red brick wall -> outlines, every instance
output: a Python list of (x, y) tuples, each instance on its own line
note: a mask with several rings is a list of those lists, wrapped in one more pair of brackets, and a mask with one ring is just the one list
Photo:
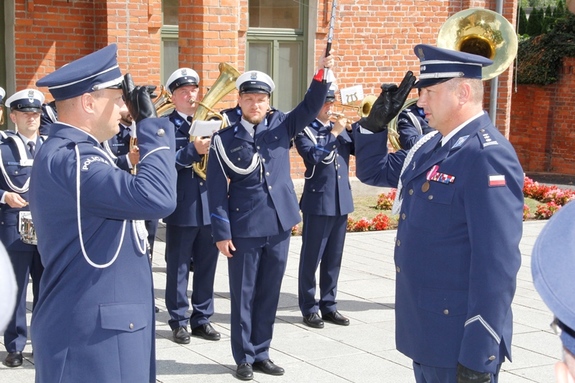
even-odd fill
[[(113, 42), (119, 45), (119, 62), (123, 71), (132, 73), (136, 81), (160, 85), (160, 48), (161, 0), (73, 0), (14, 0), (16, 9), (15, 31), (16, 47), (17, 89), (34, 86), (36, 80), (64, 64)], [(438, 31), (447, 18), (460, 10), (475, 7), (495, 8), (495, 0), (452, 2), (445, 0), (402, 0), (379, 2), (368, 0), (339, 0), (333, 46), (339, 58), (335, 70), (340, 88), (361, 84), (366, 95), (379, 93), (380, 83), (399, 82), (407, 70), (419, 72), (418, 61), (413, 53), (413, 46), (419, 43), (435, 44)], [(179, 10), (180, 20), (179, 65), (193, 67), (201, 76), (200, 92), (204, 95), (219, 75), (217, 65), (226, 60), (242, 73), (245, 69), (246, 37), (248, 26), (248, 0), (181, 0)], [(309, 32), (315, 39), (314, 63), (325, 50), (332, 0), (317, 0), (317, 10), (309, 8), (312, 16), (317, 11), (317, 29)], [(510, 70), (500, 77), (497, 124), (503, 133), (509, 133), (509, 123), (512, 74)], [(517, 0), (504, 2), (504, 16), (514, 23)], [(300, 178), (303, 171), (297, 153), (292, 153), (294, 161), (292, 176)], [(235, 105), (236, 95), (234, 90), (218, 104), (218, 108)]]
[(575, 95), (573, 91), (575, 87), (575, 58), (566, 58), (563, 62), (562, 72), (559, 81), (554, 84), (545, 86), (525, 85), (518, 85), (517, 92), (512, 95), (511, 135), (510, 139), (516, 150), (521, 163), (526, 172), (544, 172), (562, 174), (575, 175), (575, 118), (573, 118), (573, 107), (575, 103)]

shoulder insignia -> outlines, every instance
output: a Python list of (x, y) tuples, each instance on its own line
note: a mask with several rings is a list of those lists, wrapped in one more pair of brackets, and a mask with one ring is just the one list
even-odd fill
[(103, 158), (98, 156), (91, 156), (84, 160), (84, 161), (81, 168), (82, 171), (88, 171), (91, 164), (95, 162), (101, 162), (107, 164), (109, 164), (110, 163)]
[(478, 132), (480, 142), (483, 149), (484, 148), (489, 146), (498, 145), (498, 142), (490, 137), (490, 134), (484, 129), (480, 129), (479, 134)]

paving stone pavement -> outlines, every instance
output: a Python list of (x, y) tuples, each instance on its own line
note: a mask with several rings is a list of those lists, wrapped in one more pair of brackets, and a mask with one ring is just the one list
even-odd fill
[[(325, 329), (312, 329), (303, 325), (297, 302), (297, 274), (301, 237), (292, 237), (287, 268), (283, 283), (270, 355), (277, 364), (285, 368), (286, 372), (282, 377), (268, 376), (255, 372), (254, 382), (390, 382), (397, 383), (414, 382), (410, 360), (395, 350), (394, 337), (394, 282), (395, 272), (392, 255), (395, 231), (348, 233), (346, 241), (338, 291), (338, 309), (351, 320), (350, 327), (341, 327), (326, 322)], [(178, 345), (172, 341), (164, 302), (165, 272), (163, 230), (161, 225), (158, 235), (153, 262), (156, 304), (161, 310), (156, 317), (157, 382), (166, 383), (195, 382), (238, 382), (234, 375), (235, 367), (230, 348), (229, 298), (226, 259), (220, 255), (215, 284), (215, 313), (212, 319), (213, 325), (222, 335), (222, 340), (215, 342), (193, 337), (189, 345)], [(560, 342), (549, 326), (552, 316), (537, 294), (532, 283), (530, 267), (531, 250), (536, 238), (546, 221), (524, 222), (524, 235), (521, 243), (522, 265), (519, 273), (517, 291), (513, 305), (514, 314), (513, 361), (504, 363), (500, 379), (501, 383), (554, 382), (553, 365), (561, 356)], [(24, 351), (25, 361), (23, 367), (11, 369), (0, 364), (0, 383), (34, 383), (34, 369), (32, 347), (29, 341)], [(7, 356), (2, 344), (0, 360)], [(27, 307), (31, 309), (30, 298)]]

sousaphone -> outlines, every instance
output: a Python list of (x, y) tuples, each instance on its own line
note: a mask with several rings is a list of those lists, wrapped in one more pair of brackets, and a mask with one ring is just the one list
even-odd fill
[[(511, 23), (504, 17), (498, 13), (487, 9), (479, 8), (472, 8), (458, 12), (447, 19), (440, 29), (437, 38), (437, 46), (443, 48), (479, 55), (493, 60), (493, 64), (482, 68), (482, 80), (489, 80), (498, 76), (509, 67), (517, 55), (518, 45), (517, 35)], [(399, 142), (397, 128), (397, 115), (388, 126), (391, 145), (397, 150), (401, 149)], [(402, 110), (415, 104), (417, 99), (406, 100)]]

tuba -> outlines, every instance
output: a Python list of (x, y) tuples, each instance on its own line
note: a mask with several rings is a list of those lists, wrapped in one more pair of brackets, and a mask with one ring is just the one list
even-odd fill
[(167, 114), (171, 113), (174, 108), (171, 98), (170, 94), (165, 87), (166, 86), (160, 85), (160, 91), (159, 95), (155, 98), (153, 102), (156, 112), (159, 117)]
[[(225, 96), (235, 88), (235, 82), (240, 74), (234, 67), (227, 63), (223, 62), (219, 64), (220, 75), (199, 104), (197, 109), (193, 117), (193, 121), (215, 120), (213, 119), (222, 120), (221, 128), (225, 127), (225, 121), (222, 115), (214, 110), (213, 107)], [(192, 164), (193, 169), (201, 178), (206, 179), (207, 164), (208, 156), (206, 153), (200, 161)], [(190, 136), (190, 142), (195, 140), (195, 136)]]
[[(465, 52), (482, 56), (493, 60), (493, 64), (482, 69), (482, 77), (483, 81), (495, 78), (507, 69), (516, 57), (518, 48), (518, 40), (514, 29), (510, 22), (497, 12), (481, 8), (472, 8), (458, 12), (447, 19), (440, 29), (437, 39), (437, 46), (443, 48)], [(402, 149), (399, 142), (399, 134), (397, 130), (397, 116), (390, 122), (388, 135), (391, 146), (397, 150)], [(403, 110), (417, 103), (417, 98), (406, 101), (401, 110)]]

